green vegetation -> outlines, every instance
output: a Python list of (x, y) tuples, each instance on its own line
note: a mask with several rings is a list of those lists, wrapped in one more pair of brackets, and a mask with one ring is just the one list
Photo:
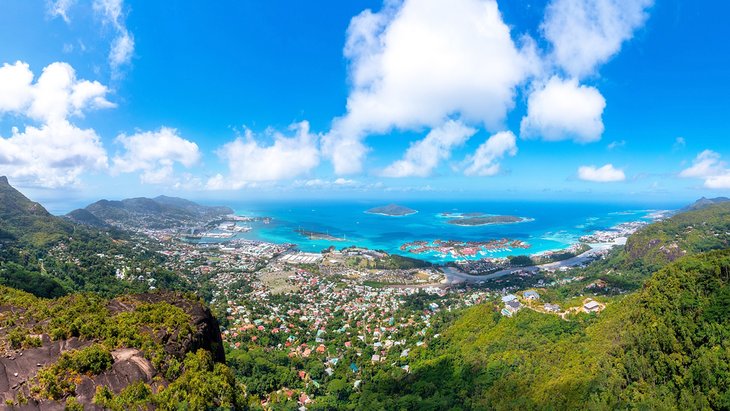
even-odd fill
[(129, 385), (116, 395), (107, 388), (102, 386), (98, 388), (94, 400), (95, 404), (114, 411), (134, 409), (142, 410), (154, 405), (154, 409), (167, 410), (181, 410), (238, 409), (243, 408), (245, 388), (237, 385), (232, 371), (225, 365), (218, 363), (214, 363), (209, 352), (203, 349), (196, 352), (187, 354), (184, 361), (184, 373), (167, 387), (161, 388), (155, 393), (150, 385), (140, 382)]
[(625, 298), (620, 304), (613, 304), (598, 317), (581, 314), (565, 321), (558, 317), (523, 310), (513, 318), (500, 317), (493, 305), (481, 305), (467, 311), (448, 328), (439, 342), (417, 353), (409, 374), (404, 372), (376, 373), (356, 399), (356, 408), (365, 409), (627, 409), (727, 409), (730, 405), (730, 356), (727, 343), (730, 330), (730, 251), (726, 250), (685, 258), (655, 274), (641, 291)]
[(463, 226), (481, 226), (486, 225), (509, 224), (517, 223), (525, 221), (525, 219), (521, 217), (506, 215), (496, 215), (492, 216), (484, 215), (478, 216), (453, 218), (448, 221), (448, 224)]
[(230, 409), (241, 403), (244, 390), (236, 384), (233, 372), (223, 364), (215, 363), (210, 352), (202, 349), (194, 353), (179, 353), (165, 347), (172, 340), (185, 341), (193, 338), (192, 319), (183, 309), (166, 301), (173, 300), (183, 305), (200, 303), (183, 295), (157, 296), (153, 294), (146, 297), (124, 296), (111, 301), (93, 294), (77, 294), (54, 299), (42, 299), (25, 292), (0, 286), (0, 307), (14, 307), (14, 311), (5, 311), (0, 316), (0, 328), (10, 328), (4, 338), (12, 348), (28, 348), (40, 345), (40, 340), (29, 333), (48, 334), (54, 341), (75, 337), (90, 344), (81, 349), (64, 352), (55, 362), (40, 370), (30, 386), (32, 396), (36, 399), (58, 400), (75, 406), (76, 388), (82, 378), (95, 376), (110, 370), (113, 363), (111, 351), (120, 348), (137, 348), (169, 382), (168, 387), (153, 390), (151, 386), (141, 383), (132, 384), (117, 395), (105, 387), (98, 388), (95, 398), (96, 404), (112, 409), (147, 409), (151, 405), (160, 409), (177, 409), (182, 405), (185, 409), (200, 410), (208, 409), (212, 406)]
[(114, 229), (103, 230), (73, 223), (69, 220), (51, 215), (40, 204), (32, 202), (8, 184), (3, 176), (0, 180), (0, 284), (30, 292), (40, 297), (51, 298), (75, 292), (92, 292), (108, 297), (126, 293), (136, 293), (148, 291), (150, 284), (133, 276), (126, 280), (117, 278), (117, 270), (121, 267), (128, 267), (153, 279), (156, 289), (189, 290), (193, 287), (179, 275), (160, 268), (164, 259), (152, 246), (146, 247), (140, 245), (127, 233)]
[(509, 256), (509, 261), (511, 266), (516, 267), (523, 267), (535, 265), (535, 261), (529, 256), (525, 255), (519, 255), (515, 256)]
[(75, 382), (82, 373), (91, 376), (100, 374), (110, 368), (113, 362), (112, 356), (108, 348), (98, 344), (94, 344), (84, 349), (63, 353), (56, 363), (39, 371), (36, 377), (37, 384), (30, 389), (37, 397), (58, 400), (73, 395), (75, 388)]

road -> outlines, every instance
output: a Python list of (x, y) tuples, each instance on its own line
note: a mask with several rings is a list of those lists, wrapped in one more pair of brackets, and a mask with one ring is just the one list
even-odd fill
[(490, 274), (482, 275), (470, 275), (452, 267), (443, 267), (445, 278), (441, 283), (451, 285), (464, 282), (475, 283), (502, 277), (521, 271), (525, 271), (534, 273), (540, 270), (558, 270), (564, 267), (572, 267), (581, 265), (595, 258), (601, 252), (615, 245), (621, 244), (620, 240), (614, 243), (593, 244), (591, 249), (579, 255), (565, 260), (541, 265), (504, 269)]

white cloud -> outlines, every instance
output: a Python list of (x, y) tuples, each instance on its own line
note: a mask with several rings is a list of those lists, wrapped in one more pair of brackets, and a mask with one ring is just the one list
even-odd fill
[(586, 181), (605, 183), (608, 182), (617, 182), (624, 181), (626, 178), (624, 171), (620, 169), (616, 169), (612, 164), (607, 164), (599, 168), (595, 166), (581, 166), (578, 170), (578, 175), (579, 179)]
[(521, 121), (520, 131), (523, 138), (541, 138), (547, 141), (573, 140), (580, 143), (586, 143), (599, 140), (604, 130), (604, 126), (601, 117), (606, 104), (605, 100), (598, 90), (592, 87), (579, 85), (577, 79), (563, 80), (554, 75), (544, 86), (532, 92), (528, 99), (527, 115)]
[(553, 46), (552, 57), (556, 64), (573, 77), (581, 77), (592, 74), (597, 66), (607, 61), (619, 51), (623, 42), (631, 39), (635, 30), (643, 26), (648, 17), (648, 10), (653, 4), (653, 0), (553, 0), (547, 7), (542, 29), (545, 37)]
[(458, 121), (451, 120), (430, 131), (424, 139), (414, 143), (407, 150), (403, 158), (391, 164), (383, 170), (382, 175), (386, 177), (404, 177), (413, 176), (424, 177), (429, 176), (442, 160), (448, 159), (453, 148), (463, 145), (468, 139), (476, 133), (476, 129), (469, 127)]
[(350, 76), (352, 83), (345, 116), (334, 121), (331, 132), (324, 138), (324, 153), (332, 160), (336, 173), (343, 174), (360, 171), (367, 147), (360, 141), (369, 134), (386, 133), (393, 129), (416, 129), (439, 126), (453, 115), (468, 124), (482, 124), (489, 128), (500, 128), (507, 113), (514, 105), (515, 87), (521, 83), (535, 70), (536, 62), (533, 43), (527, 39), (521, 49), (516, 46), (494, 0), (407, 0), (401, 3), (386, 1), (384, 9), (377, 13), (366, 10), (352, 20), (348, 29), (345, 56), (350, 62)]
[(113, 41), (109, 55), (109, 58), (112, 68), (117, 69), (122, 66), (129, 63), (131, 61), (134, 51), (134, 40), (128, 31), (125, 30), (120, 33), (118, 37)]
[(625, 140), (622, 140), (618, 141), (614, 141), (608, 144), (607, 148), (609, 149), (607, 150), (616, 150), (614, 149), (625, 147), (626, 143), (626, 141)]
[(85, 110), (116, 107), (106, 99), (108, 88), (97, 81), (91, 82), (87, 80), (77, 80), (75, 71), (69, 64), (57, 62), (51, 64), (44, 68), (42, 73), (33, 87), (33, 99), (27, 111), (28, 116), (37, 120), (48, 122), (64, 119), (71, 115), (81, 116)]
[(267, 135), (273, 139), (273, 144), (266, 146), (261, 144), (256, 140), (253, 132), (247, 129), (244, 136), (226, 144), (217, 151), (218, 156), (228, 163), (229, 176), (216, 175), (208, 181), (207, 188), (212, 189), (237, 189), (245, 186), (253, 182), (272, 181), (290, 179), (308, 173), (319, 164), (318, 137), (310, 133), (308, 122), (304, 121), (291, 126), (290, 130), (295, 132), (295, 136), (287, 137), (278, 131), (268, 130)]
[(679, 173), (681, 177), (697, 178), (703, 178), (722, 174), (727, 164), (721, 160), (720, 154), (710, 150), (704, 150), (703, 152), (699, 153), (693, 162), (693, 165)]
[(156, 184), (174, 184), (179, 180), (175, 178), (174, 168), (175, 162), (185, 167), (190, 167), (196, 164), (200, 158), (200, 152), (196, 143), (180, 137), (178, 131), (172, 128), (163, 127), (156, 131), (139, 132), (130, 136), (122, 134), (117, 137), (116, 141), (124, 147), (125, 151), (122, 155), (114, 156), (112, 171), (116, 173), (129, 173), (141, 171), (142, 173), (140, 177), (143, 183)]
[[(124, 0), (93, 0), (92, 7), (96, 17), (105, 26), (111, 27), (113, 31), (114, 37), (111, 42), (110, 49), (108, 55), (108, 61), (112, 71), (112, 76), (116, 77), (120, 76), (122, 68), (130, 63), (133, 57), (135, 44), (133, 35), (128, 29), (126, 25), (126, 20)], [(48, 0), (47, 5), (47, 11), (51, 17), (61, 17), (66, 23), (70, 24), (70, 19), (68, 13), (71, 8), (76, 4), (76, 0)], [(64, 44), (64, 52), (69, 52), (73, 51), (73, 45), (69, 44)], [(80, 43), (80, 49), (85, 50), (83, 43)]]
[(0, 174), (9, 176), (25, 184), (54, 188), (77, 184), (82, 173), (88, 170), (104, 170), (107, 166), (107, 156), (98, 136), (93, 129), (79, 129), (65, 120), (59, 120), (37, 127), (29, 126), (21, 133), (16, 127), (9, 138), (0, 138)]
[(116, 36), (112, 43), (108, 58), (114, 75), (118, 75), (121, 68), (130, 63), (134, 52), (134, 40), (133, 36), (127, 29), (125, 20), (123, 0), (94, 0), (93, 7), (97, 14), (101, 19), (103, 23), (111, 25), (115, 31)]
[(517, 154), (516, 137), (511, 131), (503, 131), (493, 135), (478, 147), (475, 153), (465, 159), (466, 166), (464, 173), (470, 176), (491, 176), (497, 174), (500, 170), (500, 165), (499, 161), (506, 155), (513, 156)]
[(66, 23), (70, 23), (70, 19), (68, 15), (68, 11), (74, 4), (77, 0), (49, 0), (48, 3), (48, 10), (49, 14), (53, 17), (61, 17)]
[(318, 178), (306, 180), (298, 180), (293, 182), (292, 186), (296, 188), (304, 188), (309, 189), (313, 188), (324, 189), (348, 189), (361, 188), (365, 187), (364, 185), (355, 180), (342, 178), (341, 177), (334, 180), (322, 179)]
[(680, 150), (686, 147), (686, 142), (685, 138), (681, 137), (677, 137), (675, 140), (675, 141), (672, 148), (675, 151)]
[(713, 189), (730, 189), (730, 170), (725, 170), (723, 174), (708, 177), (705, 181), (705, 187)]
[(726, 189), (730, 188), (730, 170), (727, 166), (727, 163), (721, 160), (720, 154), (711, 150), (705, 150), (698, 154), (694, 160), (692, 165), (679, 173), (680, 177), (691, 178), (699, 178), (704, 179), (704, 186), (713, 189)]
[(27, 63), (17, 62), (13, 65), (5, 64), (0, 68), (0, 116), (7, 114), (40, 122), (39, 126), (28, 125), (22, 132), (15, 128), (9, 138), (0, 137), (0, 171), (25, 184), (48, 187), (56, 187), (77, 184), (79, 176), (86, 170), (100, 170), (107, 168), (107, 155), (96, 132), (91, 129), (80, 129), (68, 121), (69, 116), (82, 116), (86, 111), (115, 106), (106, 99), (108, 88), (98, 82), (77, 79), (74, 69), (66, 63), (52, 63), (45, 68), (34, 84), (34, 76)]
[(27, 63), (18, 61), (12, 65), (5, 63), (0, 69), (0, 115), (4, 112), (21, 113), (30, 103), (33, 97), (33, 90), (32, 86), (33, 78), (33, 74)]

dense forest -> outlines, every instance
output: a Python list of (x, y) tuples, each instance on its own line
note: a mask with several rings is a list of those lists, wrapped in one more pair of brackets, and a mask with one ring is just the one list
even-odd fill
[(635, 408), (644, 409), (730, 409), (730, 352), (728, 342), (730, 335), (730, 251), (724, 250), (683, 258), (656, 273), (640, 291), (627, 297), (619, 304), (613, 304), (599, 316), (580, 314), (566, 320), (524, 309), (512, 318), (500, 316), (494, 305), (484, 304), (466, 311), (447, 328), (442, 339), (417, 353), (418, 360), (411, 363), (411, 372), (382, 372), (374, 375), (360, 394), (353, 395), (350, 409), (611, 409)]

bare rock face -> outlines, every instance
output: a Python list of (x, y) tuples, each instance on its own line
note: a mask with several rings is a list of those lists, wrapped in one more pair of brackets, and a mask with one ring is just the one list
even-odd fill
[[(19, 350), (6, 350), (0, 358), (0, 409), (53, 411), (65, 409), (65, 402), (45, 400), (38, 402), (30, 400), (25, 404), (9, 407), (5, 401), (16, 401), (20, 397), (30, 398), (30, 387), (39, 370), (56, 362), (63, 352), (85, 348), (94, 343), (93, 341), (83, 341), (73, 337), (66, 340), (52, 341), (48, 335), (41, 335), (41, 347)], [(129, 296), (109, 301), (108, 309), (112, 315), (133, 310), (138, 304), (165, 302), (180, 308), (191, 318), (192, 334), (181, 334), (176, 330), (158, 332), (155, 337), (169, 355), (182, 359), (187, 353), (203, 349), (210, 351), (217, 362), (226, 362), (219, 326), (210, 309), (201, 303), (173, 293), (160, 293)], [(102, 409), (92, 403), (98, 387), (105, 386), (117, 394), (131, 384), (142, 381), (156, 387), (169, 384), (164, 377), (145, 356), (143, 352), (134, 348), (121, 348), (112, 352), (113, 363), (110, 369), (94, 377), (83, 375), (76, 383), (76, 399), (88, 410)], [(8, 331), (0, 329), (0, 338)]]
[(0, 408), (5, 407), (5, 400), (15, 400), (19, 392), (28, 398), (29, 394), (28, 381), (34, 377), (40, 369), (55, 362), (60, 356), (62, 352), (87, 347), (91, 342), (83, 342), (75, 338), (51, 342), (48, 336), (42, 336), (42, 347), (6, 353), (0, 360)]

